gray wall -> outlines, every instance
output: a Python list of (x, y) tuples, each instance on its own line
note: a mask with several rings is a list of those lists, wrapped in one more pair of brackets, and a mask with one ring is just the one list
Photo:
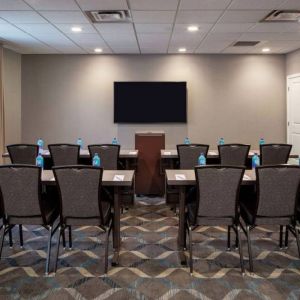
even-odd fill
[(300, 50), (297, 50), (297, 51), (287, 54), (286, 59), (286, 76), (295, 74), (300, 73)]
[[(263, 136), (268, 141), (285, 142), (286, 138), (285, 127), (286, 115), (285, 92), (285, 55), (144, 55), (140, 56), (130, 55), (107, 56), (103, 55), (23, 55), (22, 60), (22, 141), (33, 142), (41, 135), (47, 143), (58, 142), (74, 142), (79, 135), (84, 139), (85, 144), (95, 142), (110, 142), (113, 136), (118, 136), (123, 146), (130, 147), (134, 146), (134, 132), (138, 130), (165, 130), (167, 147), (172, 147), (176, 144), (182, 142), (184, 137), (188, 135), (194, 142), (210, 143), (214, 149), (217, 138), (223, 136), (226, 142), (234, 142), (251, 143), (255, 149), (259, 137)], [(173, 124), (141, 125), (118, 125), (113, 123), (113, 81), (132, 81), (187, 81), (188, 89), (188, 123), (184, 125)]]
[(5, 141), (6, 145), (8, 144), (17, 143), (21, 142), (21, 55), (7, 49), (4, 49), (3, 60), (3, 72), (4, 94), (4, 101), (5, 123)]

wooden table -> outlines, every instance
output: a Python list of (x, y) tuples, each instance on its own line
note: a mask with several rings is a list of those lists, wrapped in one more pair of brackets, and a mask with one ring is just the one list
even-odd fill
[[(179, 216), (178, 237), (178, 241), (179, 257), (182, 264), (186, 264), (186, 258), (184, 254), (184, 250), (186, 249), (186, 243), (185, 220), (185, 214), (186, 210), (185, 201), (186, 196), (185, 193), (185, 188), (188, 186), (196, 186), (195, 170), (171, 170), (166, 170), (166, 184), (170, 186), (174, 186), (179, 188)], [(246, 170), (243, 178), (242, 185), (255, 185), (256, 179), (255, 170)], [(176, 180), (176, 175), (180, 175), (184, 175), (185, 179), (181, 180)]]
[[(103, 170), (102, 186), (109, 186), (114, 187), (114, 201), (113, 205), (114, 213), (113, 242), (114, 254), (112, 260), (112, 265), (118, 265), (119, 259), (119, 255), (121, 242), (120, 233), (120, 210), (119, 191), (120, 187), (128, 186), (131, 187), (134, 182), (134, 175), (135, 171), (131, 170)], [(52, 170), (42, 170), (42, 183), (46, 185), (56, 185), (54, 175)], [(123, 175), (125, 176), (123, 181), (114, 181), (113, 179), (115, 175)]]

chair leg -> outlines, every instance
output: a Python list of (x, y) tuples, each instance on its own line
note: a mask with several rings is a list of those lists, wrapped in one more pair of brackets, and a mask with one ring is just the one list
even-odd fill
[(58, 235), (56, 249), (55, 258), (54, 273), (55, 273), (57, 269), (57, 265), (59, 252), (60, 240), (62, 234), (63, 236), (64, 229), (60, 226), (58, 230)]
[(49, 273), (50, 258), (51, 248), (52, 231), (53, 226), (49, 226), (48, 229), (48, 236), (47, 253), (46, 266), (45, 271), (45, 275), (48, 275)]
[(237, 226), (236, 231), (236, 238), (238, 242), (238, 245), (240, 257), (240, 263), (241, 269), (243, 276), (245, 273), (244, 263), (243, 254), (242, 243), (240, 231), (240, 226)]
[(187, 225), (187, 230), (189, 238), (189, 258), (190, 270), (190, 274), (193, 275), (193, 258), (192, 243), (193, 243), (192, 232), (191, 227), (190, 229)]
[(297, 226), (297, 225), (294, 227), (296, 240), (297, 242), (298, 252), (299, 258), (300, 256), (300, 247), (299, 232)]
[(66, 228), (63, 228), (62, 233), (63, 248), (65, 251), (66, 245), (65, 230), (65, 229)]
[(227, 251), (230, 251), (231, 249), (231, 226), (228, 226), (227, 235)]
[(6, 227), (6, 225), (3, 225), (0, 231), (0, 260), (1, 258), (2, 252), (4, 240), (5, 233)]
[(283, 225), (280, 225), (279, 241), (279, 246), (281, 250), (283, 247)]
[(251, 245), (250, 230), (250, 226), (246, 226), (247, 237), (248, 247), (249, 260), (250, 272), (253, 272), (253, 264), (252, 249)]
[(105, 262), (104, 273), (107, 274), (108, 270), (108, 254), (109, 238), (112, 227), (112, 220), (111, 222), (108, 229), (106, 233), (105, 242)]
[(23, 248), (23, 235), (22, 224), (19, 224), (19, 229), (20, 243), (20, 247)]
[(9, 240), (9, 247), (12, 248), (13, 246), (12, 232), (11, 228), (12, 228), (9, 224), (8, 226)]
[(69, 235), (69, 250), (73, 249), (72, 248), (72, 232), (71, 227), (70, 225), (68, 229)]
[(289, 248), (288, 247), (288, 241), (289, 233), (288, 226), (286, 226), (285, 237), (285, 249)]

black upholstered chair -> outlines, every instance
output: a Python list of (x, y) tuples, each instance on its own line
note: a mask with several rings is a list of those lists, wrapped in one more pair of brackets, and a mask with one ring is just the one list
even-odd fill
[(108, 247), (109, 237), (112, 227), (112, 218), (111, 205), (107, 202), (101, 200), (101, 190), (103, 169), (90, 166), (80, 166), (53, 167), (54, 173), (59, 188), (60, 198), (60, 231), (59, 240), (57, 244), (55, 271), (56, 271), (60, 240), (60, 237), (63, 233), (66, 226), (98, 226), (106, 233), (105, 246), (105, 273), (107, 272), (108, 266)]
[(206, 158), (207, 157), (208, 149), (209, 149), (209, 145), (199, 144), (179, 144), (181, 145), (177, 145), (177, 149), (179, 160), (179, 168), (182, 169), (193, 169), (197, 164), (198, 166), (198, 159), (202, 152)]
[[(1, 230), (0, 251), (0, 258), (1, 256), (5, 234), (14, 226), (18, 224), (29, 225), (40, 225), (45, 227), (49, 231), (48, 238), (47, 256), (45, 272), (48, 274), (50, 261), (51, 241), (53, 236), (58, 227), (58, 207), (55, 202), (48, 199), (41, 193), (41, 169), (38, 167), (30, 165), (5, 165), (0, 167), (0, 181), (1, 199), (3, 204), (4, 214), (4, 225)], [(23, 245), (23, 237), (22, 234), (20, 244)], [(57, 222), (57, 226), (53, 224)]]
[(48, 146), (53, 163), (53, 166), (77, 165), (79, 162), (80, 147), (79, 145), (69, 144), (50, 144)]
[[(253, 264), (251, 244), (250, 231), (258, 225), (280, 225), (282, 230), (283, 225), (295, 235), (300, 257), (300, 247), (298, 229), (296, 229), (297, 224), (296, 215), (296, 205), (298, 201), (300, 177), (300, 166), (284, 165), (277, 165), (275, 166), (262, 166), (256, 168), (257, 199), (254, 201), (245, 202), (241, 203), (241, 216), (246, 225), (243, 229), (247, 237), (249, 256), (250, 271), (253, 272)], [(282, 239), (281, 234), (279, 239)]]
[(219, 144), (218, 149), (220, 160), (221, 165), (240, 166), (246, 166), (246, 164), (250, 148), (250, 145), (238, 144), (226, 144), (224, 145), (220, 145)]
[(288, 144), (262, 144), (264, 145), (260, 145), (260, 162), (262, 166), (267, 165), (273, 165), (286, 164), (288, 161), (289, 157), (292, 147), (292, 145)]
[(118, 164), (120, 149), (120, 145), (108, 144), (100, 144), (96, 145), (88, 145), (89, 152), (92, 160), (96, 153), (98, 154), (101, 160), (101, 166), (103, 169), (110, 170), (117, 170), (118, 168)]
[(8, 145), (7, 148), (10, 158), (12, 164), (20, 164), (35, 165), (36, 163), (36, 158), (38, 155), (38, 146), (33, 144), (15, 144), (11, 145)]
[[(189, 238), (190, 264), (190, 272), (193, 273), (193, 258), (192, 253), (193, 235), (193, 231), (200, 226), (228, 226), (228, 232), (230, 233), (231, 228), (235, 231), (239, 248), (240, 258), (240, 262), (242, 273), (244, 273), (244, 268), (243, 255), (240, 234), (239, 209), (239, 192), (241, 183), (245, 169), (242, 167), (226, 166), (222, 166), (206, 166), (196, 167), (195, 170), (197, 189), (197, 194), (195, 200), (187, 204), (187, 221), (186, 228)], [(228, 248), (230, 248), (230, 235), (228, 238)]]

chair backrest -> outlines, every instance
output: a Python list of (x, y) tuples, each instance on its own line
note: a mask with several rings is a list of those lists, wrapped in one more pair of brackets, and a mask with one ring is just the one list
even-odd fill
[(120, 149), (120, 145), (108, 144), (100, 144), (96, 145), (89, 145), (88, 147), (90, 154), (91, 158), (91, 160), (96, 153), (100, 156), (101, 161), (101, 166), (103, 169), (112, 170), (117, 170), (118, 168), (118, 162)]
[(239, 192), (245, 169), (244, 167), (224, 166), (212, 166), (195, 167), (195, 171), (197, 184), (197, 201), (198, 205), (197, 216), (200, 217), (229, 218), (238, 219), (238, 206)]
[(33, 144), (14, 144), (12, 145), (8, 145), (7, 148), (11, 161), (12, 164), (22, 164), (35, 165), (36, 158), (38, 154), (38, 146)]
[(271, 165), (286, 164), (289, 158), (290, 153), (292, 148), (292, 145), (288, 144), (263, 144), (265, 145), (260, 145), (260, 155), (261, 165)]
[(195, 166), (198, 165), (198, 159), (201, 153), (203, 153), (206, 157), (208, 152), (209, 146), (210, 145), (198, 144), (179, 144), (181, 145), (177, 145), (177, 150), (179, 158), (180, 168), (181, 169), (194, 169)]
[(240, 166), (246, 166), (248, 156), (250, 148), (250, 145), (238, 144), (227, 144), (223, 145), (219, 145), (218, 148), (220, 160), (221, 165)]
[(4, 211), (7, 218), (12, 217), (42, 217), (44, 221), (45, 218), (41, 209), (41, 169), (38, 167), (30, 165), (4, 165), (0, 167), (0, 185), (1, 195)]
[(52, 168), (59, 188), (61, 203), (61, 220), (64, 224), (68, 224), (68, 219), (88, 219), (95, 218), (99, 219), (100, 224), (103, 224), (103, 213), (100, 196), (100, 193), (102, 182), (103, 169), (90, 166), (76, 166), (56, 167)]
[(295, 206), (297, 202), (299, 189), (300, 177), (300, 167), (293, 165), (277, 165), (273, 166), (262, 166), (256, 168), (257, 188), (257, 198), (256, 215), (262, 217), (290, 217), (294, 215), (295, 211)]
[(55, 166), (56, 166), (77, 165), (79, 161), (80, 145), (68, 144), (50, 144), (48, 146), (52, 159), (54, 167)]

